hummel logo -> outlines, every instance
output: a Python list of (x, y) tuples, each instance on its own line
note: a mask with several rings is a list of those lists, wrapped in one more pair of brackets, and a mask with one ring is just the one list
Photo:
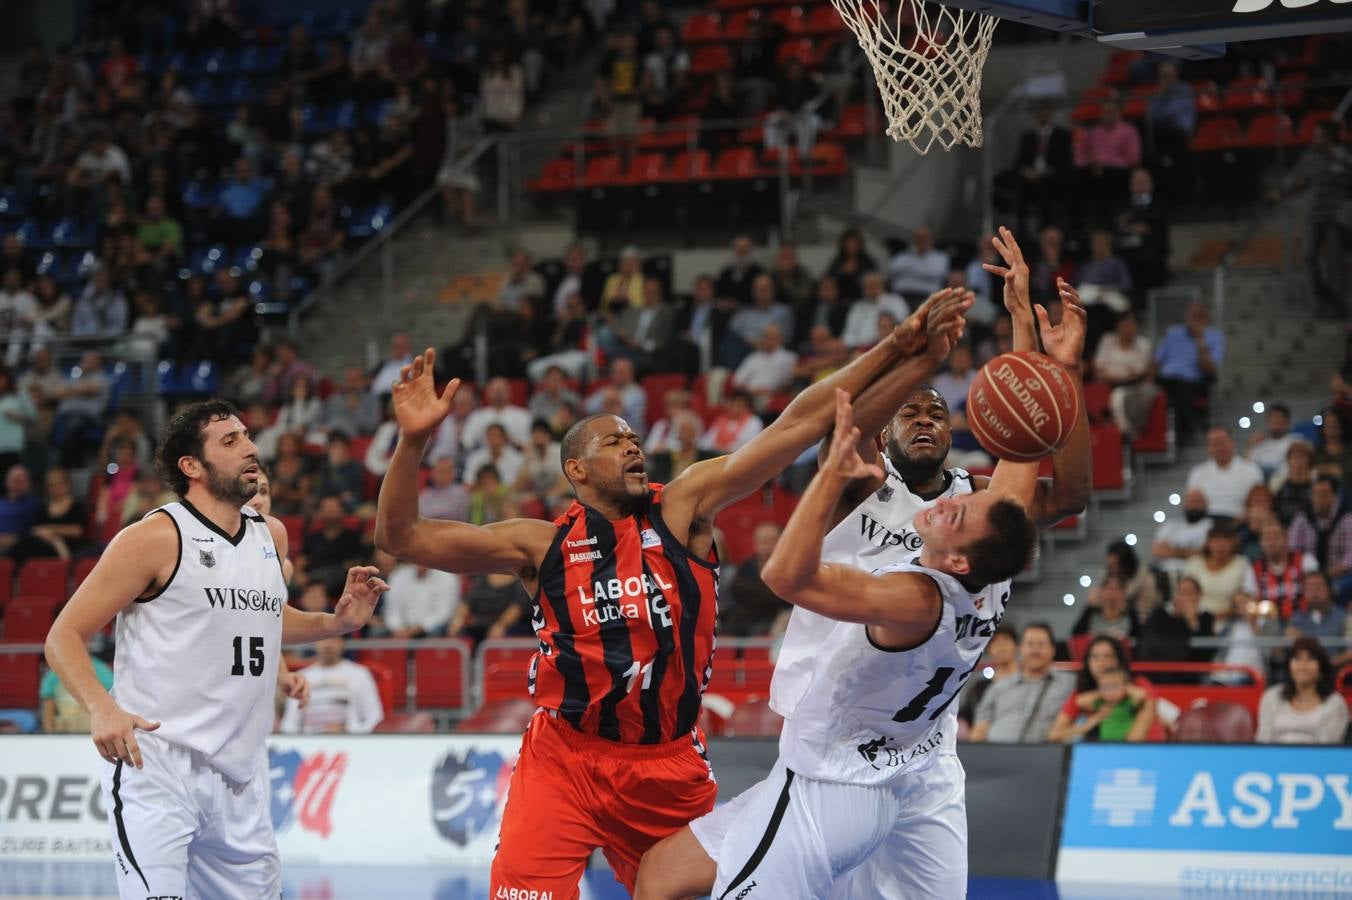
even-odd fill
[(744, 898), (748, 896), (752, 889), (757, 886), (757, 882), (752, 881), (735, 896), (735, 900), (744, 900)]
[(193, 537), (191, 538), (194, 542), (205, 543), (215, 543), (215, 537), (207, 537), (203, 538), (199, 537)]

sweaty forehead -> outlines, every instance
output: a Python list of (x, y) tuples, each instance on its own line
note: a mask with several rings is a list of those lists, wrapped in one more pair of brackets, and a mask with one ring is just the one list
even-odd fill
[(910, 408), (937, 408), (947, 411), (948, 407), (945, 399), (935, 388), (920, 388), (908, 397), (902, 407), (903, 410)]
[(635, 434), (626, 421), (618, 416), (611, 416), (598, 419), (591, 423), (588, 436), (590, 440), (602, 440), (611, 436), (625, 436)]

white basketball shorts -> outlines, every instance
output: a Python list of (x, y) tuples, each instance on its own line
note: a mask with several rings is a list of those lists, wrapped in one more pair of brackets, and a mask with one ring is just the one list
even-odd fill
[(198, 900), (272, 900), (281, 894), (280, 864), (271, 820), (269, 779), (265, 756), (261, 756), (257, 774), (245, 784), (231, 781), (207, 762), (203, 754), (159, 739), (152, 734), (136, 734), (144, 765), (140, 770), (125, 763), (103, 764), (102, 782), (112, 839), (121, 900), (144, 900), (148, 897)]
[(718, 866), (712, 900), (916, 900), (952, 900), (966, 896), (967, 838), (965, 803), (965, 774), (956, 755), (947, 754), (927, 768), (880, 788), (820, 781), (795, 775), (778, 760), (767, 778), (690, 825), (695, 837)]

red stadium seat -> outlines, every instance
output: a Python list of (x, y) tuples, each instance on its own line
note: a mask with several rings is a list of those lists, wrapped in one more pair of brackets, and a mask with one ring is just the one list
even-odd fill
[(1329, 110), (1315, 110), (1307, 113), (1302, 117), (1296, 141), (1301, 144), (1308, 144), (1312, 142), (1319, 123), (1333, 120), (1333, 113)]
[(1099, 80), (1105, 84), (1114, 85), (1121, 85), (1127, 83), (1131, 66), (1143, 57), (1144, 53), (1140, 51), (1118, 51), (1113, 53)]
[[(1133, 673), (1151, 679), (1158, 696), (1172, 703), (1180, 709), (1186, 709), (1200, 704), (1229, 703), (1238, 704), (1256, 716), (1261, 697), (1267, 685), (1262, 673), (1249, 667), (1214, 663), (1179, 663), (1139, 662), (1132, 665)], [(1180, 683), (1174, 679), (1189, 676), (1198, 679), (1196, 683)], [(1166, 681), (1159, 675), (1168, 676), (1170, 680)]]
[(1340, 694), (1344, 697), (1348, 704), (1350, 709), (1352, 709), (1352, 663), (1342, 667), (1337, 674), (1335, 680), (1335, 685)]
[(418, 708), (463, 709), (468, 706), (469, 688), (467, 673), (468, 647), (436, 647), (432, 648), (416, 648), (413, 652), (415, 697)]
[(846, 28), (833, 4), (823, 3), (814, 8), (808, 16), (803, 26), (804, 33), (809, 35), (838, 34)]
[(622, 176), (623, 181), (632, 185), (641, 185), (661, 182), (666, 179), (665, 169), (666, 163), (665, 157), (659, 153), (643, 153), (635, 156), (632, 160), (628, 169)]
[(374, 733), (423, 734), (431, 734), (437, 731), (436, 721), (433, 716), (425, 712), (404, 713), (396, 712), (385, 717), (374, 729)]
[(1255, 731), (1253, 714), (1245, 707), (1237, 703), (1219, 702), (1196, 707), (1182, 711), (1174, 727), (1173, 741), (1183, 743), (1224, 743), (1243, 744), (1252, 742)]
[(1246, 146), (1262, 149), (1272, 148), (1281, 145), (1292, 145), (1296, 140), (1296, 133), (1290, 117), (1284, 114), (1269, 113), (1256, 116), (1251, 123), (1245, 140)]
[(485, 704), (504, 699), (528, 698), (528, 671), (531, 659), (539, 649), (539, 643), (528, 638), (497, 641), (485, 641), (478, 650), (478, 665), (483, 700)]
[(572, 159), (554, 159), (546, 162), (541, 172), (541, 176), (529, 185), (531, 191), (541, 193), (555, 193), (572, 191), (576, 185), (576, 165)]
[(292, 556), (298, 554), (303, 543), (305, 532), (305, 518), (300, 515), (285, 515), (277, 517), (284, 527), (287, 535), (289, 552)]
[(1101, 119), (1102, 103), (1095, 101), (1086, 101), (1075, 106), (1071, 114), (1071, 119), (1074, 123), (1086, 125), (1097, 123)]
[(730, 72), (733, 68), (733, 60), (727, 46), (722, 44), (714, 44), (695, 48), (692, 58), (690, 69), (692, 75), (698, 77), (705, 77), (724, 72)]
[(72, 593), (77, 590), (92, 571), (99, 561), (99, 557), (85, 557), (75, 561), (72, 572)]
[(384, 716), (388, 717), (396, 709), (403, 698), (395, 696), (394, 683), (394, 676), (389, 667), (380, 662), (368, 661), (362, 663), (371, 673), (375, 681), (382, 705)]
[(757, 10), (735, 12), (726, 18), (722, 36), (724, 40), (731, 42), (739, 42), (745, 40), (748, 36), (750, 20), (754, 18), (759, 19), (762, 14)]
[(1091, 424), (1098, 424), (1110, 421), (1109, 398), (1111, 387), (1103, 382), (1091, 381), (1084, 383), (1083, 388), (1087, 417)]
[(508, 379), (510, 395), (510, 403), (516, 406), (523, 407), (528, 405), (531, 388), (528, 380), (523, 378)]
[(3, 643), (40, 643), (44, 642), (59, 608), (65, 600), (64, 593), (61, 597), (36, 595), (20, 596), (11, 601), (6, 608), (4, 617)]
[(668, 171), (667, 178), (671, 181), (677, 182), (701, 179), (709, 177), (710, 173), (710, 160), (709, 153), (704, 150), (685, 150), (676, 155)]
[(726, 179), (730, 180), (751, 178), (757, 174), (759, 168), (756, 151), (750, 147), (741, 146), (728, 148), (721, 152), (714, 167), (713, 177), (717, 179)]
[(766, 697), (750, 697), (740, 703), (724, 725), (723, 734), (728, 736), (749, 737), (774, 737), (779, 735), (783, 724), (783, 719), (769, 707)]
[(815, 45), (811, 38), (799, 38), (784, 41), (779, 47), (776, 53), (777, 63), (782, 66), (795, 59), (803, 63), (805, 67), (810, 66), (814, 58)]
[(1245, 111), (1273, 106), (1273, 94), (1267, 82), (1261, 77), (1236, 79), (1227, 86), (1222, 98), (1222, 108), (1228, 111)]
[(1204, 120), (1200, 123), (1191, 141), (1190, 147), (1197, 152), (1215, 152), (1233, 149), (1241, 144), (1244, 138), (1243, 131), (1237, 119), (1229, 115)]
[(722, 37), (721, 29), (722, 25), (722, 17), (717, 13), (697, 13), (687, 19), (682, 30), (682, 39), (687, 44), (709, 43), (719, 41)]
[[(388, 687), (382, 690), (388, 690), (391, 700), (386, 712), (405, 709), (407, 702), (407, 688), (408, 682), (407, 667), (408, 651), (404, 649), (361, 649), (356, 655), (356, 661), (370, 668), (374, 673), (378, 667), (388, 675)], [(386, 698), (382, 695), (382, 702)]]
[(684, 373), (660, 373), (644, 376), (640, 381), (646, 397), (648, 419), (653, 422), (665, 417), (664, 397), (669, 390), (684, 389), (689, 381)]
[(455, 731), (462, 733), (511, 734), (523, 733), (536, 708), (531, 699), (520, 697), (513, 698), (503, 698), (487, 702), (473, 714), (456, 724)]
[(68, 597), (68, 582), (70, 566), (68, 560), (40, 558), (29, 560), (19, 572), (18, 591), (19, 596), (38, 595), (64, 598)]
[(619, 156), (611, 155), (594, 157), (588, 161), (584, 175), (578, 186), (586, 188), (618, 184), (622, 179), (622, 161)]
[(38, 692), (40, 682), (39, 653), (0, 654), (0, 707), (31, 709), (36, 710), (39, 704)]
[(1156, 395), (1145, 426), (1135, 439), (1133, 446), (1134, 451), (1146, 458), (1166, 460), (1172, 458), (1173, 453), (1169, 436), (1169, 411), (1165, 394), (1161, 393)]
[(1193, 84), (1196, 101), (1196, 108), (1199, 115), (1205, 116), (1220, 112), (1222, 105), (1220, 90), (1214, 81), (1201, 81)]
[(0, 559), (0, 614), (13, 596), (14, 580), (14, 561), (6, 557)]
[(1091, 425), (1091, 454), (1093, 491), (1107, 499), (1122, 499), (1130, 493), (1127, 479), (1126, 461), (1123, 449), (1122, 432), (1115, 424)]
[(816, 177), (842, 177), (848, 174), (849, 168), (848, 159), (844, 146), (838, 143), (824, 141), (814, 146), (811, 152), (811, 174)]

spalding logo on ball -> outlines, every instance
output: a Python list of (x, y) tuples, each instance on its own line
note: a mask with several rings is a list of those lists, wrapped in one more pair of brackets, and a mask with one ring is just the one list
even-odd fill
[(1030, 351), (1016, 351), (998, 356), (983, 366), (970, 387), (966, 407), (967, 426), (984, 448), (997, 458), (1015, 462), (1035, 461), (1062, 447), (1070, 437), (1079, 415), (1079, 395), (1069, 374), (1060, 364), (1043, 354)]

